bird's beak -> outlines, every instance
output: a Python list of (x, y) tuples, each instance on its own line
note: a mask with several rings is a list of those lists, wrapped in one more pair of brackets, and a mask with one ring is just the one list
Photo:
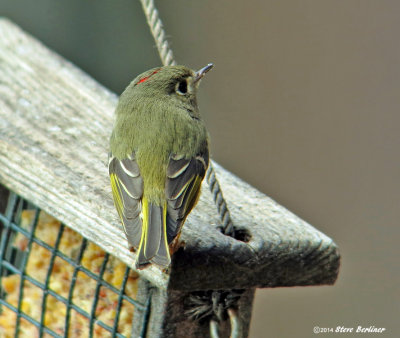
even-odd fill
[(195, 73), (194, 82), (195, 83), (199, 82), (207, 72), (213, 68), (213, 63), (209, 63), (209, 64), (202, 68), (198, 71)]

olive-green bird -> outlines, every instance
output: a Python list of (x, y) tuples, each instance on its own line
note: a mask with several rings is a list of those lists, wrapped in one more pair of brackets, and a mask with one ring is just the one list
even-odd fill
[(110, 141), (109, 172), (114, 202), (125, 231), (131, 250), (137, 252), (136, 267), (141, 268), (151, 262), (166, 268), (171, 262), (169, 246), (179, 234), (186, 218), (197, 202), (200, 192), (200, 187), (209, 164), (208, 134), (199, 112), (196, 95), (200, 80), (214, 65), (209, 64), (196, 72), (184, 66), (167, 66), (149, 70), (135, 78), (121, 95), (116, 110), (116, 119)]

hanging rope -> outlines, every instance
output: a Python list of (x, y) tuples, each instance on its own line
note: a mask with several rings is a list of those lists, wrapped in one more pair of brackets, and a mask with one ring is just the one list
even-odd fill
[(176, 65), (174, 58), (173, 53), (166, 39), (165, 34), (161, 20), (159, 16), (158, 11), (155, 6), (153, 0), (140, 0), (146, 17), (146, 19), (157, 46), (158, 51), (163, 65)]
[[(153, 0), (140, 0), (149, 26), (157, 47), (163, 65), (176, 65), (173, 54), (166, 37), (161, 20)], [(222, 224), (222, 232), (226, 235), (234, 237), (234, 228), (226, 202), (223, 197), (221, 188), (216, 178), (215, 172), (210, 160), (209, 168), (207, 172), (206, 179), (219, 213)]]
[(209, 166), (206, 176), (206, 179), (213, 197), (214, 201), (216, 205), (221, 219), (222, 225), (222, 231), (225, 235), (229, 236), (234, 237), (235, 234), (233, 225), (228, 208), (227, 209), (227, 204), (223, 196), (221, 188), (217, 179), (215, 173), (211, 160)]

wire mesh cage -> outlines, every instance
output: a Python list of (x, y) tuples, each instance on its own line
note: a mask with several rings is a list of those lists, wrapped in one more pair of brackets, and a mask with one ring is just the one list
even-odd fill
[(134, 310), (144, 312), (140, 317), (142, 324), (135, 323), (135, 327), (140, 329), (136, 336), (144, 336), (146, 329), (146, 320), (150, 307), (150, 297), (144, 302), (137, 302), (138, 275), (124, 264), (32, 204), (12, 192), (8, 192), (2, 187), (0, 222), (1, 237), (0, 246), (0, 302), (1, 306), (0, 321), (0, 337), (28, 336), (59, 337), (131, 337)]

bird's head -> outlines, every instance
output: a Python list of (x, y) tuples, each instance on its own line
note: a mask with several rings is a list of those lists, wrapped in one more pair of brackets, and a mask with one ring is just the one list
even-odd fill
[(197, 71), (184, 66), (167, 66), (151, 69), (141, 74), (135, 78), (121, 96), (128, 96), (132, 99), (134, 98), (138, 100), (149, 99), (165, 104), (170, 104), (187, 110), (192, 115), (198, 115), (197, 100), (196, 95), (199, 84), (204, 75), (214, 66), (211, 63)]

